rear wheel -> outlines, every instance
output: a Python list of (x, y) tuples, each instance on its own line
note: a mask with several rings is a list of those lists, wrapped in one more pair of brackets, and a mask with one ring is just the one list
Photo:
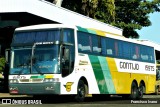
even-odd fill
[(132, 99), (136, 99), (138, 94), (138, 88), (135, 82), (133, 82), (131, 88), (131, 93), (130, 98)]
[(157, 96), (159, 94), (159, 90), (160, 90), (158, 86), (156, 88), (155, 94), (156, 93)]
[(141, 83), (138, 89), (138, 93), (137, 98), (139, 99), (143, 98), (144, 89), (144, 85), (142, 84)]
[(84, 101), (85, 97), (87, 93), (87, 85), (85, 84), (84, 83), (81, 79), (78, 84), (77, 91), (77, 95), (75, 97), (76, 101), (80, 102)]

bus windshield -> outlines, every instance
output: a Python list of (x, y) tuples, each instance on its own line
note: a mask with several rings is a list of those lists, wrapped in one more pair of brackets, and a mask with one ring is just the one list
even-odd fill
[(32, 50), (31, 48), (25, 49), (23, 47), (23, 51), (22, 49), (15, 49), (14, 51), (13, 68), (11, 68), (11, 74), (30, 74), (49, 73), (59, 73), (58, 68), (58, 59), (59, 49), (59, 45), (51, 44), (53, 45), (39, 45), (34, 48), (33, 58), (32, 56), (31, 58), (32, 54)]

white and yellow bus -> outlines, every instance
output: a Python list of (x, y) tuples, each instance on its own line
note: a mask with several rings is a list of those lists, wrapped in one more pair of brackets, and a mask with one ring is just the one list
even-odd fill
[(98, 95), (96, 94), (119, 95), (130, 96), (130, 98), (134, 99), (143, 97), (143, 93), (155, 93), (156, 68), (154, 48), (148, 44), (142, 44), (142, 42), (137, 41), (125, 38), (117, 35), (113, 36), (105, 31), (101, 31), (93, 29), (84, 28), (77, 26), (68, 26), (60, 24), (46, 24), (44, 25), (37, 25), (19, 28), (16, 29), (14, 35), (13, 40), (11, 46), (11, 59), (9, 81), (9, 90), (10, 94), (40, 95), (75, 95), (75, 98), (79, 101), (83, 101), (87, 94)]

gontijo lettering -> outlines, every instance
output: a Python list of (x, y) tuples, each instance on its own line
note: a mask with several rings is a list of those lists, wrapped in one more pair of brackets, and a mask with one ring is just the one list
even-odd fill
[(127, 62), (120, 62), (120, 68), (123, 69), (135, 70), (139, 70), (139, 64), (135, 63)]

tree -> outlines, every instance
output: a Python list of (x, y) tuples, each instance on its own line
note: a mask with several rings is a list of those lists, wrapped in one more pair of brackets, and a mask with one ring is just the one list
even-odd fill
[(139, 31), (142, 27), (146, 27), (151, 25), (151, 23), (149, 19), (149, 14), (155, 12), (155, 11), (160, 12), (159, 3), (160, 5), (160, 0), (147, 1), (145, 0), (115, 0), (116, 11), (115, 22), (116, 23), (112, 24), (123, 29), (123, 35), (126, 37), (134, 38), (138, 38), (139, 36), (137, 32), (134, 30), (139, 29)]
[(139, 35), (136, 31), (136, 29), (142, 29), (142, 27), (146, 27), (151, 25), (151, 23), (149, 19), (149, 14), (155, 12), (160, 12), (160, 0), (63, 0), (62, 4), (62, 8), (63, 7), (68, 9), (79, 13), (106, 23), (116, 26), (123, 29), (123, 35), (128, 38), (138, 38), (139, 36)]
[(115, 11), (114, 0), (73, 0), (68, 2), (68, 0), (63, 0), (62, 7), (66, 8), (70, 10), (74, 11), (87, 16), (101, 21), (107, 23), (109, 23), (114, 22), (115, 18)]
[(99, 0), (98, 4), (98, 8), (96, 12), (96, 19), (97, 19), (105, 23), (111, 24), (115, 22), (115, 3), (114, 5), (115, 0)]
[(5, 58), (4, 57), (0, 57), (0, 75), (3, 71), (4, 73), (5, 63)]

